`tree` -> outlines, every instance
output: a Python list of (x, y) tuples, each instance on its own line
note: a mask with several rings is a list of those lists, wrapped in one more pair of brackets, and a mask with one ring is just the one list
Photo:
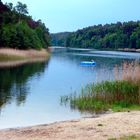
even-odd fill
[[(115, 24), (98, 25), (92, 26), (85, 28), (79, 30), (75, 32), (69, 33), (67, 37), (65, 38), (66, 46), (67, 47), (93, 48), (98, 49), (113, 49), (126, 48), (139, 49), (140, 47), (140, 21), (135, 22), (131, 21), (129, 22), (123, 22), (125, 23), (118, 22)], [(64, 46), (64, 43), (61, 41), (64, 40), (64, 33), (60, 34), (53, 34), (52, 37), (52, 45), (54, 42), (57, 46), (59, 42), (59, 46)], [(61, 38), (59, 37), (62, 36)]]
[(6, 3), (7, 8), (10, 8), (8, 9), (13, 10), (13, 3)]
[(4, 5), (1, 1), (0, 3), (0, 47), (6, 47), (22, 49), (31, 49), (29, 48), (36, 49), (47, 48), (50, 44), (50, 37), (48, 28), (45, 27), (45, 24), (42, 23), (41, 20), (37, 21), (34, 21), (31, 16), (27, 15), (29, 16), (25, 15), (28, 13), (26, 4), (22, 4), (21, 2), (16, 3), (18, 4), (14, 8), (12, 3), (7, 3)]
[(17, 2), (17, 4), (15, 8), (18, 13), (21, 14), (25, 15), (29, 13), (28, 12), (27, 5), (20, 2)]

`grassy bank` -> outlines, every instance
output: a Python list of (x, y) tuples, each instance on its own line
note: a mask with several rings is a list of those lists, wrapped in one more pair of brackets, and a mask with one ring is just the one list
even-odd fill
[(64, 103), (69, 103), (71, 107), (71, 108), (80, 110), (82, 112), (99, 112), (106, 111), (110, 109), (114, 111), (121, 111), (136, 110), (140, 110), (140, 67), (138, 63), (134, 63), (128, 64), (129, 63), (125, 63), (122, 65), (122, 69), (120, 73), (120, 71), (117, 67), (115, 68), (114, 69), (114, 75), (116, 79), (115, 81), (104, 81), (100, 83), (88, 85), (84, 88), (81, 91), (80, 95), (76, 95), (66, 96), (61, 97), (61, 102)]
[(19, 50), (17, 49), (3, 48), (1, 49), (0, 50), (0, 67), (8, 67), (21, 65), (27, 63), (39, 62), (46, 61), (48, 58), (49, 60), (50, 54), (47, 50), (44, 49), (40, 50)]
[(4, 48), (0, 49), (0, 61), (8, 61), (25, 59), (29, 59), (42, 58), (47, 58), (49, 57), (49, 53), (44, 49), (38, 50), (32, 50), (34, 49), (28, 50), (23, 50), (13, 49), (7, 48)]
[(25, 59), (25, 57), (14, 55), (0, 54), (0, 62), (6, 61), (10, 61), (21, 60)]
[(15, 49), (5, 48), (1, 48), (0, 51), (0, 59), (1, 61), (5, 60), (9, 59), (8, 60), (27, 59), (40, 58), (44, 57), (44, 58), (49, 56), (49, 54), (45, 49), (37, 50), (29, 49), (31, 50), (21, 50)]

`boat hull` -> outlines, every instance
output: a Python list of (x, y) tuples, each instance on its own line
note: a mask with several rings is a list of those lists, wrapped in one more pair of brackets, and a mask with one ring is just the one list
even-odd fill
[(95, 66), (96, 64), (96, 62), (92, 61), (83, 61), (79, 64), (82, 66)]

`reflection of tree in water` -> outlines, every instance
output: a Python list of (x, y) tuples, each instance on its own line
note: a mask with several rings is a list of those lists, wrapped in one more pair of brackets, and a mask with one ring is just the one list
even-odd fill
[(43, 63), (36, 63), (23, 65), (18, 67), (8, 68), (4, 68), (0, 69), (0, 108), (6, 104), (10, 103), (14, 100), (16, 101), (17, 105), (21, 105), (20, 104), (25, 102), (27, 95), (29, 92), (30, 85), (29, 81), (29, 77), (30, 78), (34, 76), (37, 76), (39, 78), (41, 73), (43, 73), (47, 64), (45, 62)]

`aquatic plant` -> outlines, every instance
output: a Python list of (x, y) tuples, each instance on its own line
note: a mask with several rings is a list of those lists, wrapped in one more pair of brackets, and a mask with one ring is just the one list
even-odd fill
[(119, 111), (127, 109), (139, 109), (140, 111), (140, 66), (136, 63), (132, 62), (134, 63), (124, 63), (121, 68), (121, 73), (119, 68), (117, 68), (115, 67), (114, 71), (114, 75), (118, 78), (114, 81), (104, 81), (100, 83), (92, 84), (88, 85), (84, 88), (81, 89), (81, 93), (80, 94), (76, 96), (77, 95), (72, 96), (65, 98), (66, 99), (61, 101), (66, 104), (66, 102), (70, 104), (71, 108), (75, 109), (79, 109), (81, 112), (85, 111), (92, 112), (96, 112), (105, 111), (109, 109), (112, 109), (116, 111)]

